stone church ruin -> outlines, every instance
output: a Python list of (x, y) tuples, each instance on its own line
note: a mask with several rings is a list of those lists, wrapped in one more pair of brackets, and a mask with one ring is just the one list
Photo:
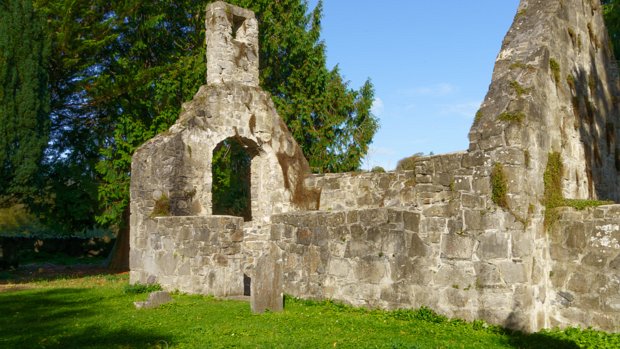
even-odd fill
[[(412, 171), (312, 175), (300, 149), (276, 111), (269, 95), (258, 86), (258, 24), (253, 12), (215, 1), (206, 10), (207, 82), (183, 108), (177, 123), (139, 148), (132, 161), (130, 282), (159, 283), (166, 289), (225, 297), (253, 294), (253, 310), (281, 309), (280, 293), (311, 299), (332, 299), (359, 306), (393, 309), (427, 306), (444, 315), (470, 320), (483, 319), (494, 324), (530, 331), (557, 326), (590, 326), (609, 331), (620, 331), (620, 205), (612, 204), (578, 210), (572, 207), (593, 199), (620, 201), (620, 84), (598, 0), (522, 0), (496, 61), (491, 85), (469, 134), (470, 148), (463, 152), (420, 158)], [(239, 173), (249, 189), (245, 217), (217, 215), (219, 202), (212, 191), (214, 151), (231, 144), (247, 154), (248, 169)]]

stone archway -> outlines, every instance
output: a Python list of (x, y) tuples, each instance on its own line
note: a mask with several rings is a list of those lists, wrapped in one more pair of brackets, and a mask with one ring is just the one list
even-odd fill
[(213, 153), (211, 170), (212, 174), (212, 215), (226, 215), (243, 217), (246, 222), (252, 220), (252, 194), (251, 190), (252, 186), (251, 180), (252, 176), (252, 160), (257, 154), (256, 147), (252, 141), (239, 137), (229, 137), (221, 142), (214, 148)]

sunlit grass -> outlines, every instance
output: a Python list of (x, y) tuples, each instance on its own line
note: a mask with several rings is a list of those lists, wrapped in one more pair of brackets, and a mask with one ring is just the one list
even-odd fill
[(265, 348), (494, 348), (573, 348), (593, 346), (612, 348), (620, 347), (620, 336), (600, 332), (576, 330), (544, 332), (527, 336), (488, 325), (480, 321), (469, 323), (440, 316), (427, 309), (395, 311), (391, 312), (354, 308), (331, 302), (310, 302), (287, 298), (284, 313), (251, 314), (249, 303), (241, 301), (220, 300), (203, 296), (173, 294), (174, 302), (156, 309), (136, 310), (132, 302), (146, 299), (147, 294), (127, 292), (127, 274), (116, 275), (103, 275), (32, 282), (20, 284), (21, 290), (0, 292), (0, 348), (227, 348), (232, 347)]

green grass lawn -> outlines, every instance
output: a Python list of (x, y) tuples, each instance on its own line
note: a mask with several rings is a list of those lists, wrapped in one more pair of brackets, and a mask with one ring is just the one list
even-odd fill
[(575, 348), (583, 347), (604, 348), (620, 348), (620, 335), (584, 330), (551, 331), (528, 335), (510, 332), (478, 322), (472, 323), (447, 320), (427, 310), (386, 312), (357, 309), (328, 302), (316, 303), (287, 298), (284, 313), (251, 314), (249, 303), (241, 301), (224, 301), (208, 297), (178, 294), (173, 296), (174, 302), (155, 309), (135, 310), (133, 301), (146, 300), (147, 294), (129, 293), (127, 275), (102, 275), (68, 279), (20, 283), (0, 291), (0, 348), (228, 348), (232, 347), (265, 348)]

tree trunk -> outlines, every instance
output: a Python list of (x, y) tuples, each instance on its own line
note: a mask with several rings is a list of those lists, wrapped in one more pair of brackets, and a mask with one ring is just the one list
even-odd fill
[(128, 204), (123, 213), (123, 217), (121, 227), (118, 231), (114, 247), (112, 249), (108, 258), (108, 268), (115, 271), (129, 271), (129, 252), (130, 248), (129, 244), (130, 230), (130, 226), (129, 222), (130, 216), (130, 210)]

